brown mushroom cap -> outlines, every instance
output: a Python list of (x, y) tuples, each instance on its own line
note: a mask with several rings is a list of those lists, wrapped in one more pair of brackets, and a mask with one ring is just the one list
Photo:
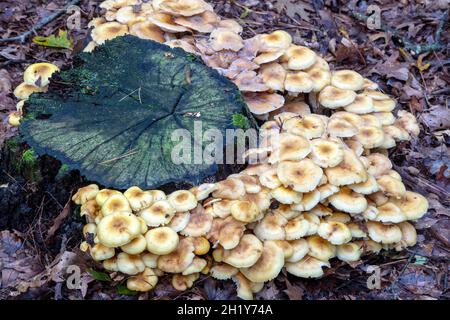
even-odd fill
[(269, 113), (280, 108), (284, 105), (285, 100), (283, 96), (275, 93), (258, 93), (256, 94), (250, 94), (244, 95), (245, 100), (251, 112), (256, 115), (264, 115)]
[(219, 17), (215, 13), (211, 11), (206, 11), (200, 14), (188, 17), (179, 16), (174, 18), (175, 23), (195, 31), (202, 33), (211, 33), (214, 29), (214, 25), (219, 21)]
[(184, 291), (192, 287), (194, 283), (199, 277), (199, 273), (194, 273), (189, 275), (175, 274), (173, 275), (171, 283), (174, 288), (179, 291)]
[(199, 204), (198, 210), (191, 212), (189, 221), (185, 228), (179, 232), (183, 235), (188, 236), (198, 237), (206, 235), (211, 229), (213, 220), (213, 217), (205, 212), (203, 208)]
[(106, 22), (96, 27), (92, 30), (91, 35), (92, 39), (99, 45), (104, 44), (105, 41), (110, 40), (116, 37), (121, 36), (128, 34), (128, 26), (121, 24), (117, 22)]
[(327, 261), (332, 258), (335, 257), (336, 253), (336, 247), (327, 240), (319, 236), (311, 236), (307, 238), (308, 245), (309, 247), (309, 251), (308, 255), (313, 257), (322, 261)]
[(239, 35), (232, 31), (228, 29), (222, 28), (216, 28), (210, 35), (210, 41), (212, 49), (216, 51), (229, 50), (236, 52), (240, 50), (244, 47), (244, 43), (242, 39)]
[(261, 211), (255, 203), (250, 201), (242, 200), (235, 200), (231, 205), (230, 210), (231, 214), (236, 220), (241, 221), (247, 223), (255, 221), (261, 216)]
[(277, 168), (277, 173), (278, 177), (282, 183), (286, 186), (291, 186), (295, 191), (300, 192), (309, 192), (313, 190), (317, 187), (321, 180), (323, 173), (322, 169), (318, 166), (310, 159), (304, 159), (297, 162), (291, 161), (284, 161), (280, 162)]
[(284, 91), (284, 85), (287, 73), (287, 72), (279, 63), (273, 62), (263, 65), (260, 69), (259, 74), (263, 81), (271, 90), (278, 91)]
[(158, 42), (163, 43), (165, 42), (164, 33), (159, 27), (152, 23), (148, 21), (144, 21), (133, 24), (130, 28), (130, 34), (134, 35), (142, 39), (144, 39), (153, 40)]
[(195, 248), (192, 242), (188, 239), (183, 239), (179, 241), (177, 249), (169, 254), (160, 256), (158, 260), (158, 268), (164, 272), (173, 273), (180, 273), (184, 271), (192, 262), (195, 256), (194, 252)]
[(423, 196), (417, 193), (409, 191), (406, 191), (404, 195), (400, 199), (392, 198), (389, 200), (394, 204), (399, 207), (406, 216), (408, 220), (416, 220), (422, 218), (428, 210), (429, 205), (427, 199)]

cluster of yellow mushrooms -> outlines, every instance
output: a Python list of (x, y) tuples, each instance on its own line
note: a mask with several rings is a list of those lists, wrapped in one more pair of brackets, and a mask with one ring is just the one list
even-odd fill
[[(406, 190), (400, 175), (392, 169), (392, 164), (387, 155), (387, 149), (418, 135), (419, 127), (414, 116), (406, 111), (399, 111), (394, 117), (395, 100), (380, 91), (375, 83), (350, 70), (331, 71), (327, 62), (308, 48), (292, 44), (291, 36), (282, 30), (245, 39), (241, 38), (242, 27), (234, 20), (224, 20), (214, 13), (212, 7), (202, 0), (108, 0), (99, 5), (107, 11), (104, 16), (90, 22), (92, 40), (84, 51), (90, 51), (107, 40), (127, 34), (153, 40), (200, 55), (204, 62), (234, 82), (242, 92), (252, 113), (265, 122), (260, 129), (261, 142), (258, 148), (246, 151), (245, 156), (258, 162), (218, 183), (206, 183), (188, 190), (179, 190), (167, 195), (162, 190), (142, 190), (136, 185), (123, 192), (90, 185), (80, 189), (72, 198), (88, 221), (83, 230), (85, 240), (80, 247), (107, 270), (128, 275), (127, 286), (130, 290), (148, 291), (153, 289), (162, 275), (171, 273), (173, 286), (178, 290), (187, 290), (203, 274), (222, 280), (232, 279), (236, 284), (239, 298), (249, 299), (285, 268), (288, 273), (305, 278), (320, 278), (333, 257), (348, 263), (359, 261), (362, 255), (390, 249), (401, 250), (416, 243), (416, 230), (410, 222), (420, 218), (428, 211), (428, 202), (422, 195)], [(14, 92), (19, 99), (26, 100), (31, 92), (44, 91), (51, 73), (58, 70), (54, 65), (42, 63), (32, 65), (25, 71), (24, 82)], [(311, 113), (306, 101), (334, 111), (330, 117)], [(18, 125), (21, 114), (20, 105), (15, 117), (11, 116), (10, 123)]]

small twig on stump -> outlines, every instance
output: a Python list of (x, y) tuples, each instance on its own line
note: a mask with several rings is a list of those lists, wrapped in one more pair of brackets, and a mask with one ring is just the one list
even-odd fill
[[(449, 15), (449, 8), (443, 15), (441, 19), (435, 32), (434, 41), (432, 44), (417, 44), (410, 40), (410, 39), (399, 34), (397, 30), (391, 27), (384, 24), (381, 24), (379, 29), (385, 32), (390, 33), (392, 37), (397, 39), (401, 43), (404, 45), (404, 48), (416, 55), (427, 52), (434, 51), (438, 51), (446, 48), (446, 44), (440, 43), (441, 35), (445, 25), (448, 21)], [(361, 13), (357, 11), (356, 7), (349, 7), (349, 8), (353, 16), (354, 17), (361, 22), (366, 23), (368, 19), (368, 17)]]
[(35, 25), (32, 28), (25, 32), (17, 36), (9, 38), (0, 39), (0, 43), (5, 42), (17, 42), (24, 43), (28, 37), (36, 31), (43, 27), (64, 13), (70, 6), (78, 4), (81, 0), (73, 0), (69, 2), (63, 7), (64, 8), (58, 10), (54, 13), (42, 19)]

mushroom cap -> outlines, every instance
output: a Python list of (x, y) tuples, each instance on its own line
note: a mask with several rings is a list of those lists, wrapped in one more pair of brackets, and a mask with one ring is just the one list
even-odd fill
[(363, 164), (352, 150), (344, 150), (344, 157), (343, 161), (339, 163), (336, 167), (328, 168), (324, 169), (326, 175), (328, 179), (328, 182), (336, 186), (339, 186), (363, 182), (367, 180), (367, 173), (365, 168)]
[(277, 168), (276, 166), (272, 166), (268, 168), (259, 176), (259, 180), (261, 184), (262, 185), (270, 189), (274, 189), (280, 186), (281, 186), (281, 182), (278, 178), (277, 173)]
[(118, 194), (114, 194), (109, 197), (104, 203), (101, 207), (101, 213), (105, 216), (113, 214), (119, 212), (131, 212), (132, 210), (129, 203), (127, 198), (123, 195), (123, 194), (119, 193)]
[(410, 247), (414, 246), (417, 242), (417, 234), (416, 230), (412, 224), (408, 222), (404, 221), (396, 225), (401, 229), (402, 235), (402, 240), (396, 246), (396, 250), (399, 251), (406, 247)]
[(338, 137), (344, 137), (342, 138), (352, 137), (358, 134), (358, 128), (355, 126), (350, 122), (344, 119), (336, 118), (331, 118), (328, 123), (327, 126), (327, 131), (331, 136)]
[(197, 237), (205, 235), (209, 232), (212, 226), (213, 218), (210, 214), (205, 213), (203, 207), (198, 207), (202, 209), (195, 212), (191, 212), (189, 222), (186, 227), (179, 232), (183, 235)]
[(373, 99), (370, 97), (364, 94), (357, 94), (355, 100), (350, 104), (344, 107), (345, 111), (354, 113), (359, 114), (366, 114), (374, 111), (373, 104)]
[(107, 189), (103, 189), (99, 191), (98, 192), (95, 197), (95, 200), (100, 207), (104, 204), (109, 197), (115, 194), (120, 194), (122, 193), (116, 190)]
[(286, 186), (291, 186), (295, 191), (300, 192), (309, 192), (313, 190), (317, 187), (320, 182), (323, 175), (322, 169), (318, 166), (310, 159), (304, 159), (297, 162), (291, 161), (284, 161), (280, 162), (277, 169), (277, 173), (278, 177), (282, 183)]
[(317, 56), (315, 52), (308, 48), (303, 46), (291, 45), (286, 51), (286, 52), (282, 58), (282, 61), (287, 63), (288, 68), (292, 70), (304, 70), (309, 68), (315, 64), (317, 60)]
[(237, 174), (232, 174), (227, 177), (234, 178), (241, 180), (244, 184), (245, 190), (248, 194), (249, 193), (255, 194), (260, 192), (261, 190), (261, 186), (259, 183), (259, 179), (253, 176), (248, 175), (246, 174), (241, 173)]
[(409, 191), (406, 191), (404, 195), (399, 199), (391, 198), (390, 201), (401, 209), (401, 210), (406, 216), (408, 220), (416, 220), (422, 218), (428, 210), (429, 205), (427, 199), (423, 196), (417, 193)]
[(111, 258), (114, 257), (115, 253), (115, 249), (110, 247), (105, 246), (101, 243), (97, 243), (91, 247), (90, 248), (90, 254), (92, 258), (96, 261), (106, 260)]
[(183, 239), (179, 241), (176, 250), (168, 254), (160, 256), (158, 259), (158, 269), (170, 273), (180, 273), (184, 271), (192, 262), (195, 256), (194, 252), (195, 248), (192, 242), (188, 239)]
[(326, 183), (328, 184), (326, 184), (319, 186), (317, 190), (320, 192), (320, 200), (318, 201), (322, 201), (326, 199), (330, 196), (338, 192), (339, 192), (340, 188), (332, 184)]
[(168, 226), (176, 232), (180, 232), (182, 230), (188, 225), (190, 218), (190, 213), (188, 212), (177, 212), (172, 218)]
[(327, 240), (319, 236), (315, 235), (316, 236), (311, 236), (307, 238), (309, 249), (308, 255), (322, 261), (327, 261), (332, 258), (335, 257), (336, 253), (336, 247)]
[(169, 14), (158, 12), (159, 13), (155, 12), (156, 13), (153, 13), (147, 18), (149, 22), (150, 22), (158, 27), (162, 30), (166, 32), (173, 33), (178, 33), (185, 32), (189, 31), (189, 29), (185, 27), (175, 23), (172, 16)]
[(291, 205), (281, 204), (277, 206), (278, 207), (272, 210), (272, 213), (276, 215), (280, 215), (284, 217), (285, 219), (290, 220), (297, 217), (301, 214), (301, 212), (293, 210)]
[(219, 182), (216, 184), (217, 189), (213, 193), (213, 197), (217, 198), (226, 199), (236, 200), (242, 198), (246, 193), (245, 186), (243, 182), (239, 179), (233, 178), (228, 178)]
[(285, 100), (283, 96), (275, 93), (259, 93), (255, 94), (250, 94), (244, 95), (245, 100), (251, 112), (256, 115), (264, 115), (280, 108), (284, 105)]
[(366, 149), (371, 149), (379, 147), (384, 143), (385, 137), (384, 131), (380, 128), (373, 126), (366, 126), (360, 128), (358, 133), (356, 136), (356, 140), (360, 142)]
[(272, 214), (267, 214), (262, 220), (258, 222), (253, 231), (256, 236), (261, 240), (285, 240), (285, 231), (284, 226), (288, 223), (287, 219), (280, 215)]
[(139, 187), (135, 186), (128, 188), (124, 193), (124, 195), (127, 199), (133, 211), (137, 211), (141, 210), (150, 206), (153, 200), (153, 196), (150, 192), (141, 190)]
[(230, 279), (240, 271), (237, 268), (225, 263), (219, 263), (213, 265), (210, 270), (210, 274), (212, 278), (219, 280), (226, 280)]
[(400, 242), (402, 238), (402, 234), (401, 230), (398, 226), (394, 225), (386, 225), (380, 222), (368, 221), (367, 220), (366, 225), (368, 232), (369, 236), (373, 241), (384, 244), (391, 244), (395, 243)]
[(338, 246), (337, 245), (336, 254), (337, 258), (342, 261), (347, 262), (354, 262), (359, 260), (361, 256), (362, 252), (362, 250), (361, 246), (356, 243), (350, 242), (351, 243), (342, 244)]
[(254, 60), (253, 58), (253, 63), (258, 64), (256, 65), (261, 65), (276, 61), (277, 60), (284, 54), (284, 50), (279, 50), (281, 51), (266, 52), (259, 54)]
[(304, 239), (295, 239), (297, 240), (289, 241), (289, 242), (291, 246), (293, 249), (293, 253), (289, 258), (285, 259), (287, 263), (288, 262), (292, 263), (297, 262), (304, 258), (307, 254), (309, 251), (309, 247), (307, 241)]
[(374, 116), (379, 120), (379, 121), (382, 126), (394, 125), (396, 119), (392, 112), (374, 112), (370, 114)]
[(145, 221), (146, 225), (152, 227), (156, 227), (168, 224), (172, 219), (176, 212), (174, 208), (170, 204), (167, 200), (161, 200), (155, 202), (148, 208), (144, 209), (139, 212), (139, 216)]
[(319, 226), (320, 225), (320, 221), (319, 217), (312, 213), (308, 212), (305, 212), (301, 215), (305, 218), (304, 219), (308, 221), (309, 225), (308, 233), (306, 234), (307, 236), (316, 234)]
[(270, 191), (273, 198), (282, 204), (288, 204), (299, 203), (302, 199), (302, 193), (299, 193), (295, 191), (290, 188), (286, 188), (286, 187), (281, 186), (277, 188)]
[(196, 198), (190, 191), (186, 190), (178, 190), (168, 195), (168, 200), (171, 206), (178, 212), (185, 212), (194, 209), (197, 205), (197, 200)]
[(322, 267), (330, 267), (329, 262), (325, 262), (308, 255), (302, 259), (296, 262), (290, 262), (286, 263), (286, 271), (289, 273), (301, 278), (321, 278), (324, 274)]
[(388, 196), (400, 199), (405, 193), (406, 189), (402, 181), (389, 175), (383, 175), (376, 180), (378, 185), (379, 185), (380, 190), (387, 196)]
[(397, 120), (395, 120), (395, 125), (405, 130), (411, 135), (415, 137), (417, 137), (418, 136), (420, 132), (420, 128), (414, 115), (408, 112), (403, 110), (399, 110), (397, 113)]
[(100, 221), (97, 226), (97, 235), (101, 244), (108, 247), (119, 247), (124, 245), (128, 243), (132, 240), (140, 235), (141, 227), (140, 221), (138, 220), (136, 216), (131, 213), (127, 212), (119, 212), (103, 217)]
[(216, 218), (213, 221), (211, 229), (205, 237), (214, 245), (218, 243), (225, 249), (229, 250), (235, 248), (239, 244), (240, 240), (244, 233), (245, 229), (245, 223), (236, 220), (231, 216), (230, 216), (224, 219)]
[(391, 202), (387, 202), (387, 203), (377, 207), (378, 213), (375, 219), (373, 219), (373, 220), (385, 223), (397, 223), (402, 222), (407, 220), (407, 216), (402, 212), (400, 208)]
[(311, 160), (318, 165), (323, 168), (334, 167), (338, 165), (344, 158), (344, 149), (342, 144), (332, 140), (326, 139), (316, 139), (312, 141), (311, 140), (312, 148), (310, 155)]
[(352, 238), (366, 238), (367, 236), (366, 232), (363, 230), (359, 224), (354, 222), (351, 222), (347, 224), (347, 226), (350, 230), (352, 234)]
[(219, 21), (219, 17), (214, 12), (210, 11), (205, 11), (203, 13), (188, 17), (180, 16), (174, 18), (174, 22), (180, 25), (195, 31), (202, 33), (211, 33), (214, 29), (214, 25)]
[(129, 25), (134, 23), (144, 21), (145, 19), (144, 15), (143, 15), (132, 6), (126, 6), (119, 8), (116, 12), (115, 20), (120, 23), (123, 24), (129, 24)]
[(392, 99), (380, 100), (373, 99), (373, 110), (376, 112), (389, 112), (395, 109), (396, 105), (396, 101)]
[(355, 184), (348, 185), (348, 189), (349, 188), (355, 192), (366, 195), (374, 193), (378, 191), (379, 187), (376, 179), (370, 174), (366, 175), (368, 177), (366, 181)]
[(21, 121), (23, 117), (21, 112), (17, 111), (13, 111), (15, 112), (11, 112), (8, 116), (8, 124), (12, 126), (17, 127), (20, 125), (20, 121)]
[(357, 91), (362, 89), (364, 82), (364, 78), (358, 73), (352, 70), (341, 70), (339, 71), (333, 71), (331, 79), (331, 84), (336, 87), (343, 90), (350, 90)]
[(192, 188), (189, 191), (196, 197), (197, 201), (201, 201), (204, 200), (209, 197), (209, 196), (212, 192), (216, 190), (217, 187), (215, 183), (204, 183)]
[(55, 65), (50, 63), (36, 63), (28, 66), (24, 72), (23, 78), (25, 83), (36, 86), (40, 87), (44, 87), (48, 85), (50, 81), (49, 80), (54, 72), (59, 72), (59, 68)]
[(211, 5), (202, 0), (165, 0), (157, 3), (157, 7), (154, 9), (167, 13), (178, 16), (193, 16), (204, 12), (205, 11), (212, 11)]
[(278, 91), (284, 91), (284, 85), (287, 73), (287, 72), (279, 63), (273, 62), (262, 65), (260, 69), (259, 74), (263, 81), (271, 90)]
[(389, 158), (386, 156), (380, 153), (372, 153), (366, 157), (369, 162), (369, 168), (368, 166), (367, 172), (372, 175), (376, 178), (380, 177), (388, 173), (392, 168), (392, 164)]
[(145, 238), (147, 243), (147, 250), (152, 253), (158, 255), (166, 255), (176, 250), (179, 243), (179, 238), (177, 233), (172, 229), (168, 227), (159, 227), (157, 228), (151, 229), (145, 234)]
[[(219, 20), (218, 27), (228, 29), (238, 34), (239, 34), (243, 32), (243, 28), (236, 20), (232, 19), (224, 19), (220, 21)], [(250, 40), (249, 38), (248, 40)]]
[(262, 254), (258, 260), (255, 264), (248, 268), (241, 268), (240, 270), (244, 276), (248, 279), (253, 282), (264, 282), (269, 281), (277, 277), (281, 270), (284, 264), (284, 251), (275, 242), (271, 241), (265, 241), (263, 246), (263, 250)]
[(298, 203), (296, 203), (291, 206), (292, 209), (298, 211), (306, 211), (310, 210), (316, 206), (320, 201), (321, 195), (320, 191), (317, 189), (307, 193), (303, 193), (302, 200)]
[(233, 282), (236, 284), (237, 288), (237, 297), (238, 297), (244, 300), (253, 300), (252, 282), (247, 279), (241, 272), (238, 273), (232, 277)]
[(91, 184), (89, 185), (78, 189), (78, 190), (72, 198), (72, 202), (73, 201), (78, 205), (82, 205), (91, 200), (95, 199), (99, 191), (99, 187), (95, 184)]
[(117, 260), (117, 256), (115, 256), (106, 260), (103, 260), (102, 265), (105, 270), (114, 272), (118, 272)]
[(271, 204), (271, 197), (270, 192), (266, 189), (262, 189), (259, 193), (255, 194), (249, 194), (251, 193), (246, 194), (243, 198), (243, 200), (247, 200), (255, 203), (261, 211), (263, 211), (268, 210)]
[(142, 39), (153, 40), (158, 42), (163, 43), (165, 42), (164, 33), (160, 28), (151, 22), (149, 21), (141, 21), (143, 22), (138, 22), (134, 24), (130, 27), (130, 34), (134, 35)]
[(300, 160), (304, 158), (309, 154), (311, 150), (311, 146), (309, 140), (304, 137), (284, 132), (279, 135), (279, 144), (275, 148), (269, 158), (269, 162), (273, 163), (281, 161), (290, 160)]
[(172, 48), (180, 48), (189, 53), (196, 54), (198, 54), (196, 47), (194, 47), (191, 43), (184, 39), (172, 39), (163, 43), (165, 43), (167, 45)]
[(104, 44), (105, 41), (110, 40), (116, 37), (121, 36), (128, 34), (128, 26), (117, 22), (106, 22), (94, 28), (91, 32), (91, 36), (93, 40), (99, 45)]
[(289, 241), (283, 240), (274, 240), (274, 241), (283, 251), (285, 260), (293, 255), (294, 251), (294, 250)]
[(268, 91), (269, 87), (265, 84), (262, 78), (254, 71), (244, 71), (237, 75), (233, 81), (239, 89), (240, 91), (245, 92), (261, 92)]
[(349, 223), (351, 221), (351, 217), (349, 214), (341, 212), (334, 212), (334, 213), (330, 215), (325, 217), (325, 221), (330, 222), (328, 221), (332, 221), (339, 222), (345, 224)]
[(235, 200), (231, 200), (223, 199), (212, 204), (214, 218), (215, 217), (225, 218), (231, 214), (231, 207), (234, 203)]
[(147, 292), (153, 290), (156, 285), (158, 281), (158, 278), (154, 271), (150, 268), (145, 268), (143, 272), (135, 276), (133, 276), (127, 279), (127, 283), (126, 284), (128, 289), (134, 291), (143, 292)]
[(123, 252), (133, 255), (136, 255), (141, 253), (146, 249), (147, 245), (146, 238), (142, 235), (138, 235), (137, 237), (132, 240), (128, 243), (120, 247)]
[(283, 122), (283, 129), (291, 133), (296, 135), (303, 136), (309, 139), (318, 138), (322, 136), (325, 130), (326, 125), (320, 116), (313, 114), (308, 114), (310, 115), (305, 115), (301, 117), (293, 117)]
[(135, 275), (145, 270), (145, 265), (139, 255), (130, 255), (124, 252), (122, 252), (117, 255), (117, 266), (119, 271), (125, 274), (130, 275)]
[(286, 91), (290, 92), (291, 93), (308, 93), (312, 91), (314, 86), (314, 82), (313, 81), (310, 77), (308, 73), (300, 71), (296, 72), (291, 72), (287, 73), (284, 85)]
[(244, 43), (240, 35), (228, 29), (222, 28), (216, 28), (210, 35), (210, 44), (213, 50), (218, 51), (226, 50), (230, 50), (236, 52), (240, 50), (244, 47)]
[(363, 212), (362, 216), (367, 220), (374, 220), (378, 214), (378, 209), (375, 207), (371, 205), (368, 205), (367, 209)]
[(223, 253), (222, 260), (226, 263), (237, 268), (241, 268), (250, 267), (254, 265), (258, 260), (260, 258), (263, 251), (263, 244), (255, 235), (251, 234), (244, 234), (239, 243), (235, 248), (228, 250), (224, 250)]
[(329, 197), (330, 203), (337, 209), (346, 212), (354, 214), (358, 213), (362, 213), (367, 207), (367, 201), (364, 196), (349, 189), (344, 187), (339, 192), (334, 194)]
[(175, 274), (173, 275), (171, 283), (174, 288), (179, 291), (184, 291), (192, 287), (194, 283), (199, 277), (199, 273), (194, 273), (189, 275)]
[(154, 269), (157, 268), (157, 263), (159, 256), (149, 252), (147, 252), (140, 255), (140, 256), (146, 267)]
[(95, 237), (97, 233), (97, 227), (95, 223), (88, 223), (83, 227), (82, 232), (84, 237), (86, 240), (89, 236), (89, 234)]
[(197, 273), (202, 271), (207, 265), (207, 260), (204, 259), (196, 256), (193, 260), (191, 264), (182, 272), (183, 275), (187, 275)]
[(40, 87), (33, 85), (28, 84), (24, 82), (23, 82), (17, 86), (14, 91), (14, 96), (18, 99), (23, 100), (27, 100), (30, 96), (31, 94), (40, 92), (44, 92), (48, 91), (46, 86), (42, 87)]
[(319, 236), (327, 240), (332, 244), (336, 245), (340, 245), (348, 242), (352, 239), (352, 235), (350, 230), (344, 223), (336, 221), (327, 221), (323, 222), (319, 225), (318, 232)]
[(335, 109), (340, 107), (344, 107), (354, 102), (356, 98), (356, 93), (351, 90), (342, 89), (332, 86), (327, 86), (320, 91), (318, 98), (319, 102), (323, 107), (331, 109)]
[(285, 31), (281, 30), (277, 30), (269, 34), (263, 34), (259, 36), (259, 40), (261, 44), (260, 52), (271, 52), (283, 50), (287, 49), (291, 45), (292, 41), (292, 37)]
[(247, 223), (255, 221), (260, 217), (261, 213), (261, 211), (255, 203), (250, 201), (244, 200), (237, 200), (232, 203), (230, 208), (231, 214), (236, 220), (241, 221)]
[(285, 239), (288, 240), (296, 240), (301, 238), (307, 235), (310, 228), (310, 223), (305, 219), (303, 215), (294, 218), (290, 220), (284, 225), (285, 235)]

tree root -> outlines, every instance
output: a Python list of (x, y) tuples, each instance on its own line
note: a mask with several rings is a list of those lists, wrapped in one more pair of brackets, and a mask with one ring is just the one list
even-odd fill
[(30, 35), (31, 35), (36, 31), (40, 29), (64, 13), (70, 6), (78, 4), (81, 0), (73, 0), (69, 2), (62, 8), (63, 9), (58, 10), (54, 13), (42, 19), (35, 25), (32, 28), (25, 32), (17, 36), (9, 38), (0, 39), (0, 43), (5, 42), (17, 42), (24, 43)]

